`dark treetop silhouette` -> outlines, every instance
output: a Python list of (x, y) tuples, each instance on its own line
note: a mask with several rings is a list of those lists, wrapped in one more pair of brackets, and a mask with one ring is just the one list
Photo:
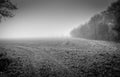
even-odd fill
[(17, 7), (9, 0), (0, 0), (0, 21), (2, 17), (13, 17), (14, 15), (13, 16), (12, 11), (17, 9)]

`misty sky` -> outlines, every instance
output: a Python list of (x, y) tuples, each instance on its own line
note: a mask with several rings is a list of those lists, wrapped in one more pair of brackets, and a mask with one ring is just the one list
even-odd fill
[(104, 10), (109, 6), (112, 1), (116, 1), (114, 0), (16, 0), (12, 1), (18, 6), (18, 11), (17, 9), (15, 17), (12, 18), (2, 22), (0, 26), (0, 38), (31, 38), (48, 37), (68, 37), (69, 35), (69, 31), (75, 27), (80, 25), (81, 24), (82, 24), (89, 20), (91, 16)]

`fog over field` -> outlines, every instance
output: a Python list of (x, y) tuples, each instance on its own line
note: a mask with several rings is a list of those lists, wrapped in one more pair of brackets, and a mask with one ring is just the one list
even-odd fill
[(97, 13), (102, 11), (107, 8), (110, 4), (110, 3), (114, 1), (114, 0), (77, 0), (10, 0), (16, 5), (18, 9), (14, 12), (15, 16), (12, 18), (5, 21), (1, 23), (0, 30), (0, 38), (5, 39), (11, 39), (28, 38), (47, 38), (52, 37), (50, 38), (56, 37), (60, 37), (58, 38), (65, 37), (70, 37), (70, 31), (74, 28), (84, 23), (90, 19), (90, 17)]
[(120, 77), (120, 33), (119, 21), (120, 19), (120, 0), (0, 0), (0, 21), (1, 19), (0, 26), (0, 77)]

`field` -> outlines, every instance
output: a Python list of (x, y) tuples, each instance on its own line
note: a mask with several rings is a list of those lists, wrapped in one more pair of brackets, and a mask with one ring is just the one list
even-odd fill
[(109, 42), (101, 41), (90, 40), (82, 39), (42, 39), (40, 40), (10, 40), (12, 41), (5, 40), (0, 42), (0, 77), (120, 77), (120, 44), (118, 43)]

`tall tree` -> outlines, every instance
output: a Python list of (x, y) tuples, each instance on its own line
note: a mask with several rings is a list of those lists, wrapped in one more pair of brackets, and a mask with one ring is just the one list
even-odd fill
[(118, 35), (117, 40), (120, 40), (120, 0), (117, 0), (117, 1), (111, 4), (111, 6), (109, 6), (107, 10), (109, 14), (113, 15), (114, 17), (115, 24), (113, 29), (116, 31), (117, 31)]

